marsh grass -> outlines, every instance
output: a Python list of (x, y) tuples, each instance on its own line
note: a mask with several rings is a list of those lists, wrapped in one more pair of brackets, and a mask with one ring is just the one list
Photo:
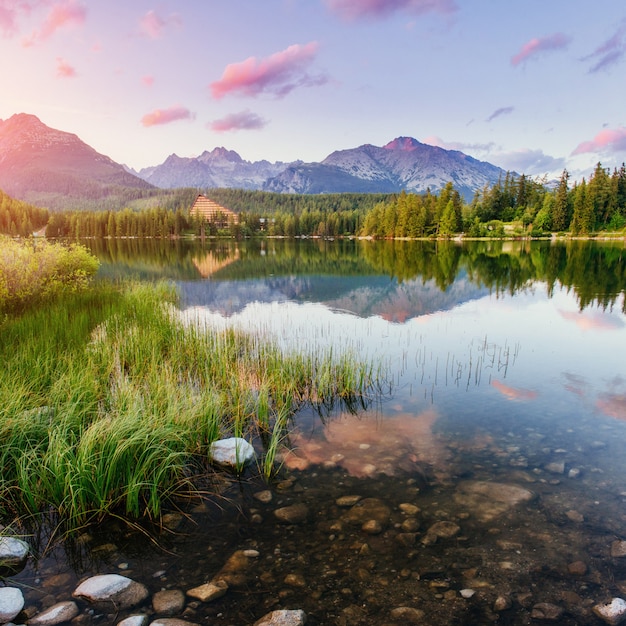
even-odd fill
[(36, 516), (52, 511), (71, 528), (102, 520), (111, 515), (158, 520), (165, 503), (195, 493), (212, 471), (208, 453), (211, 443), (220, 437), (238, 435), (262, 444), (261, 470), (269, 479), (275, 469), (276, 451), (288, 435), (290, 422), (296, 411), (307, 404), (326, 409), (341, 401), (350, 409), (365, 405), (369, 394), (377, 394), (381, 372), (344, 352), (339, 358), (324, 350), (311, 353), (285, 352), (259, 334), (246, 334), (232, 330), (214, 331), (182, 322), (175, 309), (176, 294), (171, 286), (138, 284), (116, 285), (101, 283), (86, 291), (66, 293), (43, 308), (4, 318), (0, 325), (0, 484), (0, 515), (5, 522), (26, 515)]

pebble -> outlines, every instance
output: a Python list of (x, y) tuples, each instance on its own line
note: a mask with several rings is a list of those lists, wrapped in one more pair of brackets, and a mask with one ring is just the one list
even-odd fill
[(616, 540), (611, 543), (610, 554), (612, 558), (621, 558), (626, 557), (626, 541), (620, 540)]
[(266, 504), (271, 502), (273, 498), (273, 493), (269, 490), (264, 490), (253, 494), (253, 497), (258, 501), (262, 503)]
[(185, 593), (191, 597), (199, 600), (202, 602), (209, 603), (225, 595), (228, 590), (228, 585), (224, 580), (220, 580), (213, 582), (209, 582), (189, 590)]
[(406, 606), (402, 606), (393, 609), (390, 613), (392, 619), (400, 621), (404, 624), (422, 624), (425, 616), (425, 612), (419, 609)]
[(165, 590), (155, 593), (152, 599), (152, 603), (154, 611), (159, 614), (172, 615), (179, 613), (184, 609), (185, 603), (185, 595), (181, 590), (175, 589), (170, 590)]
[(255, 622), (253, 626), (304, 626), (308, 618), (303, 610), (276, 610), (267, 614)]
[(335, 502), (337, 506), (344, 507), (351, 507), (361, 500), (362, 496), (358, 495), (348, 495), (337, 498)]

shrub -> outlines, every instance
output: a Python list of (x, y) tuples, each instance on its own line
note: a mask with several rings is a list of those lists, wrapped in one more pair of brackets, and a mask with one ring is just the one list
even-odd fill
[(45, 241), (27, 240), (13, 240), (7, 237), (0, 237), (0, 312), (20, 310), (42, 301), (56, 296), (60, 293), (76, 291), (85, 287), (89, 280), (97, 271), (100, 262), (83, 247), (78, 245), (67, 246), (57, 243), (49, 243)]

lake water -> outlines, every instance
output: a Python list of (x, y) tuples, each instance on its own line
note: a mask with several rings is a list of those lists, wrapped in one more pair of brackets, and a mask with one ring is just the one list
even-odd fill
[[(348, 350), (377, 364), (388, 380), (383, 397), (356, 413), (336, 407), (323, 416), (309, 410), (295, 416), (280, 476), (268, 486), (252, 472), (225, 485), (222, 499), (201, 503), (155, 542), (120, 525), (55, 549), (20, 575), (33, 602), (42, 605), (63, 597), (86, 574), (120, 572), (147, 584), (153, 594), (162, 589), (188, 590), (212, 579), (237, 550), (254, 550), (258, 555), (241, 558), (227, 595), (209, 604), (187, 599), (184, 617), (194, 623), (248, 625), (275, 608), (300, 608), (309, 615), (308, 624), (530, 624), (542, 619), (561, 624), (603, 624), (593, 608), (626, 594), (626, 500), (626, 250), (623, 243), (453, 242), (288, 241), (199, 243), (116, 240), (87, 242), (102, 261), (101, 275), (174, 280), (181, 291), (181, 314), (195, 323), (260, 331), (287, 348)], [(279, 522), (273, 511), (294, 504), (306, 505), (306, 519), (292, 525)], [(80, 623), (117, 623), (109, 616), (90, 613)]]

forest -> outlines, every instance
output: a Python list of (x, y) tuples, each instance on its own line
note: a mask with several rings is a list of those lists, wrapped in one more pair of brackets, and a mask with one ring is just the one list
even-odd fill
[[(467, 237), (540, 237), (555, 232), (587, 237), (600, 232), (620, 232), (626, 225), (626, 169), (624, 165), (611, 171), (598, 163), (589, 178), (570, 184), (570, 175), (565, 169), (556, 184), (508, 173), (495, 184), (477, 191), (470, 202), (465, 202), (450, 181), (440, 192), (385, 194), (348, 193), (342, 194), (284, 194), (236, 189), (202, 189), (190, 188), (150, 192), (120, 209), (81, 210), (49, 211), (10, 198), (0, 192), (0, 233), (16, 236), (25, 236), (45, 227), (46, 237), (141, 237), (168, 238), (188, 235), (246, 237), (258, 235), (294, 237), (301, 236), (366, 236), (376, 238), (398, 238), (451, 237), (462, 233)], [(238, 214), (239, 220), (227, 226), (206, 222), (189, 212), (198, 193), (203, 193), (216, 202)]]

